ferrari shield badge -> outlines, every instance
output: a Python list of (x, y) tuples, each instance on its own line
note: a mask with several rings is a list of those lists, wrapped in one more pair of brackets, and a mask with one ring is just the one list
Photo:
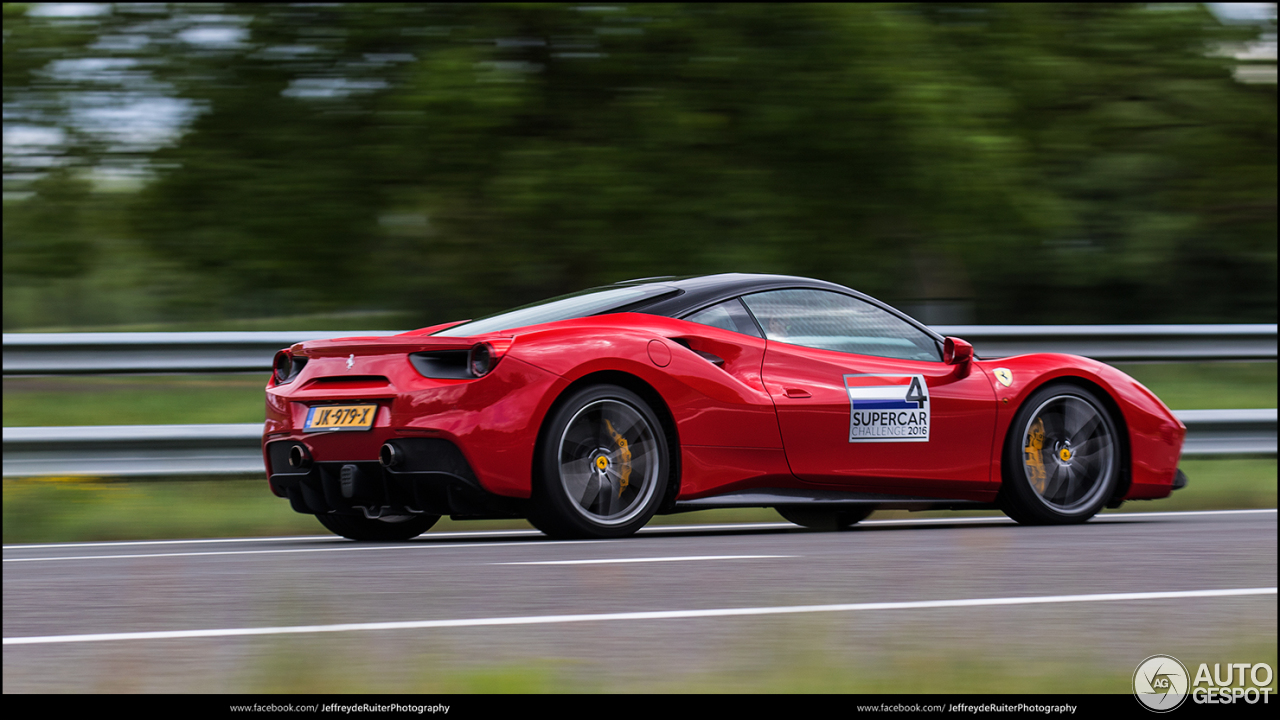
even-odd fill
[(930, 416), (928, 388), (922, 375), (867, 374), (842, 376), (851, 404), (851, 418), (849, 442), (929, 442)]
[(995, 377), (1003, 386), (1007, 387), (1011, 385), (1012, 381), (1012, 372), (1006, 368), (997, 368), (992, 371)]

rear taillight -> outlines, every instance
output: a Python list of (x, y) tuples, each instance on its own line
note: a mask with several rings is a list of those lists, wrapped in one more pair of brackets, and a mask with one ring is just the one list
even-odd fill
[(512, 338), (501, 338), (490, 342), (482, 342), (475, 345), (468, 351), (467, 360), (468, 369), (472, 377), (478, 378), (489, 374), (512, 344)]
[(300, 372), (307, 362), (307, 358), (296, 358), (287, 350), (282, 350), (276, 353), (273, 362), (273, 377), (277, 385), (291, 382)]
[(276, 384), (281, 384), (287, 382), (291, 371), (292, 361), (291, 354), (287, 351), (282, 350), (276, 353), (273, 362), (273, 371)]
[(471, 348), (468, 354), (468, 367), (470, 372), (473, 377), (482, 377), (488, 374), (493, 368), (495, 360), (492, 348), (488, 343), (479, 343)]

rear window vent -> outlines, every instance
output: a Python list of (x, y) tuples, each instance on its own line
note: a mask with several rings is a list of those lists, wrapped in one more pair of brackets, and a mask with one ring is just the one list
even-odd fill
[(413, 353), (409, 355), (410, 362), (420, 375), (428, 378), (441, 379), (460, 379), (472, 377), (468, 367), (468, 350), (453, 350)]
[(387, 388), (390, 384), (386, 376), (370, 375), (354, 375), (352, 376), (330, 376), (314, 378), (305, 385), (309, 388), (322, 387), (326, 389), (361, 390)]

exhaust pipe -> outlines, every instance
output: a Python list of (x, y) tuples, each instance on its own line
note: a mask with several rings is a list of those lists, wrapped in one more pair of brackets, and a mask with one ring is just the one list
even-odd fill
[(391, 443), (385, 443), (381, 448), (379, 452), (379, 462), (384, 468), (393, 469), (401, 464), (404, 455)]
[(312, 458), (304, 445), (296, 444), (290, 447), (288, 457), (288, 461), (291, 467), (299, 470), (303, 470), (309, 468), (312, 462)]

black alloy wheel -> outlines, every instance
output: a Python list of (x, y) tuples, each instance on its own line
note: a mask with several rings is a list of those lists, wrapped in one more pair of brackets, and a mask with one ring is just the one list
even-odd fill
[(613, 385), (594, 385), (575, 391), (560, 404), (547, 421), (538, 455), (530, 521), (550, 537), (628, 537), (646, 524), (662, 502), (670, 474), (671, 463), (666, 435), (661, 422), (647, 403), (632, 391)]
[(1074, 385), (1054, 384), (1034, 392), (1022, 406), (1010, 426), (1003, 461), (1003, 482), (998, 502), (1006, 514), (1022, 524), (1067, 524), (1084, 522), (1099, 512), (1111, 498), (1121, 475), (1120, 439), (1110, 412), (1094, 391)]

